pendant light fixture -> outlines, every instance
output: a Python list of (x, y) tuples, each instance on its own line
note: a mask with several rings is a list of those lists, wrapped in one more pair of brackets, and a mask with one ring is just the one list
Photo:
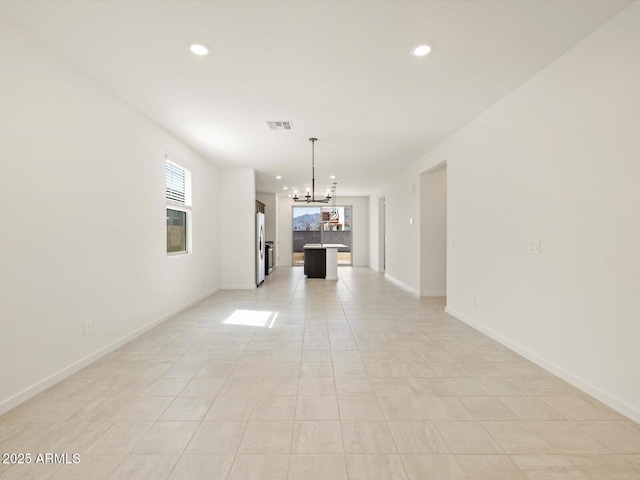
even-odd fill
[(294, 187), (293, 199), (295, 202), (314, 203), (329, 203), (332, 197), (331, 195), (332, 191), (330, 187), (327, 189), (325, 197), (321, 198), (315, 198), (315, 143), (317, 140), (317, 138), (311, 138), (309, 139), (312, 143), (312, 181), (311, 186), (307, 185), (305, 189), (304, 197), (299, 197), (297, 187)]

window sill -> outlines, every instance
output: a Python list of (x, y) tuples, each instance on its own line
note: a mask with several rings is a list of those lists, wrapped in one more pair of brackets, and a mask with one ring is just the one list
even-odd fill
[(186, 256), (190, 256), (191, 254), (191, 252), (187, 251), (183, 252), (176, 252), (168, 253), (166, 254), (167, 258), (174, 258)]

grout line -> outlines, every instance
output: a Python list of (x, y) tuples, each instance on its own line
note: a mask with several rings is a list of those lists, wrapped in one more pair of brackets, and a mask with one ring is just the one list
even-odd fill
[[(594, 409), (600, 405), (581, 392), (574, 394), (563, 390), (551, 395), (532, 393), (515, 380), (557, 379), (556, 375), (534, 377), (480, 377), (472, 373), (487, 373), (485, 369), (465, 369), (465, 356), (461, 352), (480, 354), (487, 365), (495, 365), (501, 374), (526, 374), (531, 363), (526, 359), (512, 359), (511, 362), (489, 361), (490, 359), (510, 360), (507, 356), (492, 355), (494, 352), (510, 352), (507, 348), (493, 348), (484, 334), (476, 334), (456, 326), (449, 317), (438, 315), (439, 306), (431, 308), (424, 299), (411, 300), (405, 292), (380, 297), (377, 283), (372, 286), (367, 284), (368, 277), (357, 277), (356, 270), (341, 270), (338, 282), (331, 285), (304, 281), (301, 268), (287, 275), (284, 282), (271, 282), (267, 289), (232, 294), (220, 292), (217, 298), (205, 299), (193, 308), (190, 316), (183, 313), (157, 327), (89, 367), (99, 367), (89, 376), (80, 374), (75, 380), (81, 385), (75, 389), (72, 384), (48, 396), (44, 391), (39, 398), (47, 401), (85, 400), (90, 403), (106, 397), (86, 395), (94, 382), (83, 382), (83, 379), (94, 378), (96, 388), (112, 380), (109, 388), (117, 395), (114, 405), (120, 405), (105, 423), (111, 424), (137, 420), (117, 420), (117, 415), (132, 401), (152, 398), (166, 398), (171, 400), (154, 421), (147, 422), (150, 425), (134, 443), (129, 453), (122, 455), (122, 460), (113, 468), (114, 473), (127, 459), (135, 455), (146, 456), (155, 454), (132, 454), (149, 431), (160, 423), (163, 416), (179, 398), (205, 398), (180, 396), (209, 362), (214, 361), (233, 365), (230, 373), (225, 377), (212, 402), (200, 420), (169, 420), (165, 422), (188, 422), (198, 424), (180, 454), (168, 454), (177, 458), (168, 475), (172, 475), (221, 393), (233, 379), (245, 379), (253, 387), (253, 380), (258, 384), (257, 394), (249, 396), (249, 411), (235, 454), (215, 454), (232, 457), (228, 477), (240, 456), (240, 449), (248, 429), (248, 423), (258, 407), (257, 400), (267, 378), (285, 378), (285, 377), (268, 377), (270, 367), (280, 358), (287, 358), (287, 352), (298, 352), (298, 366), (294, 411), (286, 472), (291, 472), (297, 411), (302, 378), (328, 378), (328, 377), (302, 377), (302, 366), (305, 352), (328, 352), (329, 360), (321, 365), (331, 365), (342, 442), (342, 458), (349, 476), (343, 420), (338, 397), (336, 365), (351, 362), (356, 353), (365, 374), (358, 378), (368, 382), (381, 412), (390, 440), (407, 474), (407, 466), (402, 457), (415, 454), (399, 453), (398, 444), (388, 424), (391, 422), (382, 407), (381, 393), (395, 393), (375, 390), (372, 379), (384, 379), (384, 374), (403, 374), (395, 370), (395, 364), (411, 364), (430, 366), (439, 363), (417, 355), (419, 344), (410, 337), (420, 332), (420, 341), (425, 341), (425, 352), (450, 353), (452, 370), (456, 365), (465, 376), (435, 376), (436, 371), (409, 370), (410, 378), (430, 379), (432, 382), (445, 382), (447, 380), (472, 379), (486, 392), (480, 395), (468, 395), (468, 398), (488, 397), (500, 400), (519, 420), (482, 420), (463, 421), (470, 424), (479, 425), (482, 431), (492, 439), (504, 453), (494, 455), (507, 456), (513, 461), (514, 455), (509, 454), (487, 429), (492, 422), (527, 422), (542, 426), (547, 422), (579, 428), (584, 423), (627, 424), (637, 426), (627, 419), (605, 419), (606, 411), (595, 411), (599, 418), (597, 420), (570, 420), (554, 408), (552, 399), (568, 401), (577, 397), (594, 404)], [(185, 355), (201, 356), (208, 358), (187, 381), (178, 394), (164, 397), (145, 397), (143, 393), (159, 380), (178, 380), (171, 377), (162, 377), (170, 369), (177, 366), (187, 367), (193, 364), (177, 363)], [(223, 325), (223, 318), (233, 309), (230, 305), (240, 305), (238, 308), (279, 310), (283, 315), (272, 330), (264, 331), (257, 327)], [(563, 419), (526, 420), (503, 400), (508, 397), (534, 398)], [(414, 388), (428, 388), (428, 383), (406, 383), (413, 391), (426, 415), (446, 446), (450, 447), (435, 423), (443, 425), (463, 420), (434, 420)], [(494, 384), (481, 381), (487, 379), (507, 380), (522, 390), (520, 395), (493, 395), (492, 392), (501, 393), (501, 390), (489, 389)], [(382, 353), (388, 353), (388, 360), (363, 359), (363, 342), (373, 341), (372, 346), (365, 343), (364, 348), (377, 348)], [(300, 350), (279, 350), (279, 343), (290, 335), (301, 340)], [(234, 373), (251, 374), (250, 362), (267, 363), (260, 377), (234, 377)], [(159, 363), (171, 365), (156, 377), (136, 377), (135, 375), (144, 375), (140, 367), (158, 368)], [(323, 332), (329, 347), (326, 350), (305, 349), (305, 336), (309, 335), (309, 348), (324, 347), (325, 340), (316, 340), (311, 337)], [(129, 385), (123, 379), (133, 379), (136, 395), (131, 397), (122, 396), (126, 392), (121, 385)], [(438, 398), (463, 399), (463, 396), (451, 395), (459, 390), (431, 392)], [(395, 350), (394, 343), (407, 345), (407, 352), (413, 352), (416, 360)], [(624, 461), (624, 454), (615, 454), (603, 446), (603, 456), (614, 456)], [(394, 369), (393, 373), (376, 369), (376, 361)], [(578, 429), (587, 437), (597, 442), (598, 435)], [(346, 342), (354, 342), (354, 350), (341, 350), (333, 347), (348, 347)], [(79, 450), (83, 450), (94, 438), (100, 438), (102, 431), (91, 437)], [(447, 454), (462, 468), (458, 458), (464, 454)], [(286, 301), (270, 299), (274, 295), (286, 294)], [(73, 422), (77, 425), (99, 423), (100, 418), (91, 422)], [(398, 322), (394, 331), (384, 322)], [(138, 393), (138, 384), (152, 381)], [(129, 365), (133, 373), (118, 373)], [(440, 371), (440, 373), (455, 375), (457, 371)], [(13, 433), (2, 440), (5, 443), (13, 438)], [(348, 331), (351, 341), (342, 340)], [(84, 407), (67, 418), (78, 416)], [(335, 421), (335, 420), (299, 420), (299, 421)], [(86, 396), (74, 397), (75, 391)], [(367, 293), (358, 293), (358, 290), (366, 289)], [(368, 455), (368, 452), (348, 455)], [(432, 376), (413, 377), (430, 373)], [(442, 397), (441, 393), (448, 393), (449, 397)], [(384, 279), (378, 285), (387, 285)], [(227, 347), (227, 341), (236, 345)], [(34, 443), (32, 439), (21, 443)], [(54, 476), (57, 469), (47, 475)], [(248, 455), (273, 455), (248, 453)], [(336, 454), (311, 454), (311, 455), (336, 455)], [(332, 334), (338, 339), (332, 342)], [(88, 413), (92, 418), (99, 415)]]

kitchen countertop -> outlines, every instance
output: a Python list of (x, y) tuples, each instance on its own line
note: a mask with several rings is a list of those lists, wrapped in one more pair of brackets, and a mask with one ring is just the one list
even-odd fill
[(302, 247), (305, 249), (317, 249), (336, 248), (346, 248), (349, 246), (342, 244), (306, 244)]

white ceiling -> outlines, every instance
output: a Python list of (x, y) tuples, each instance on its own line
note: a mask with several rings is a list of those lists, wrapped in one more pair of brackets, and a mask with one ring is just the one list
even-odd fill
[[(257, 190), (282, 193), (282, 185), (303, 185), (310, 181), (311, 146), (308, 137), (316, 136), (316, 182), (320, 189), (332, 182), (327, 175), (337, 174), (338, 194), (363, 195), (390, 178), (535, 74), (630, 3), (626, 0), (512, 1), (210, 1), (43, 1), (0, 2), (0, 10), (81, 69), (219, 166), (248, 166), (256, 169)], [(214, 51), (206, 58), (195, 57), (188, 50), (190, 41), (206, 42)], [(423, 41), (435, 44), (432, 54), (421, 59), (409, 55), (410, 48)], [(293, 132), (271, 132), (266, 127), (267, 120), (287, 120), (293, 123)], [(277, 173), (285, 177), (279, 181), (273, 178)]]

